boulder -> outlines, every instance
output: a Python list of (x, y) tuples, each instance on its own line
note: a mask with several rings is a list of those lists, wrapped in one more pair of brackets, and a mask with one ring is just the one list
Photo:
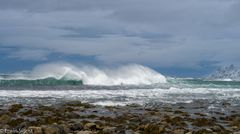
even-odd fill
[(22, 104), (13, 104), (9, 109), (10, 112), (13, 113), (17, 112), (21, 109), (23, 108)]
[(104, 127), (103, 129), (103, 133), (106, 134), (111, 134), (115, 133), (117, 128), (115, 127)]
[(154, 134), (152, 133), (156, 134), (154, 133), (159, 134), (160, 134), (164, 133), (165, 129), (164, 127), (156, 124), (148, 124), (144, 126), (144, 134)]
[(93, 134), (93, 132), (91, 131), (78, 131), (77, 134)]
[(84, 126), (83, 127), (82, 123), (73, 123), (75, 124), (71, 124), (69, 125), (70, 129), (70, 130), (75, 131), (79, 130), (83, 130)]
[(102, 128), (98, 127), (100, 126), (95, 123), (89, 122), (91, 123), (87, 123), (84, 125), (84, 129), (87, 130), (100, 130)]
[(28, 128), (28, 132), (32, 133), (33, 134), (43, 134), (43, 131), (41, 127), (32, 127), (34, 126)]
[(215, 123), (212, 119), (204, 118), (197, 118), (193, 121), (192, 125), (200, 127), (207, 126), (214, 126), (215, 124)]
[(0, 116), (0, 123), (4, 124), (8, 123), (11, 119), (11, 118), (8, 114), (4, 114)]
[(69, 132), (66, 132), (63, 126), (56, 125), (52, 125), (50, 126), (42, 126), (43, 133), (46, 134), (66, 134)]

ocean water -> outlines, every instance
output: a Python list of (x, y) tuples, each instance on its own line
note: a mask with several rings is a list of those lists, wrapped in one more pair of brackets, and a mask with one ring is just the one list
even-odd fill
[(37, 67), (30, 71), (11, 74), (4, 74), (0, 75), (0, 105), (8, 105), (14, 103), (22, 103), (28, 105), (35, 105), (40, 104), (49, 105), (76, 100), (99, 105), (119, 105), (138, 104), (142, 105), (155, 106), (163, 104), (190, 104), (196, 102), (202, 102), (206, 103), (211, 107), (217, 107), (224, 103), (228, 103), (235, 107), (240, 107), (240, 82), (238, 81), (210, 80), (201, 78), (179, 78), (167, 77), (147, 67), (139, 65), (129, 65), (116, 68), (100, 68), (85, 66), (78, 67), (68, 64), (45, 64)]

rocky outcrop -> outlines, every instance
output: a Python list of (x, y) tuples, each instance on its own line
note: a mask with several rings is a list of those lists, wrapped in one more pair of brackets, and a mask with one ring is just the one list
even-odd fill
[[(0, 129), (13, 130), (24, 130), (32, 134), (116, 134), (120, 133), (139, 134), (163, 134), (167, 133), (176, 134), (201, 134), (208, 133), (219, 134), (236, 133), (240, 131), (240, 115), (239, 111), (234, 111), (229, 115), (221, 112), (211, 112), (216, 115), (209, 114), (202, 112), (188, 112), (188, 108), (179, 106), (175, 107), (146, 108), (138, 105), (107, 107), (94, 106), (86, 103), (75, 102), (65, 104), (56, 106), (45, 106), (25, 107), (19, 104), (13, 105), (7, 109), (1, 110), (0, 121)], [(193, 110), (199, 111), (198, 107)]]

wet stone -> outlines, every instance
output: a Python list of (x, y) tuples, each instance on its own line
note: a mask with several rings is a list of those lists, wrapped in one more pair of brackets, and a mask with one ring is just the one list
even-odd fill
[(21, 109), (23, 108), (22, 104), (13, 104), (9, 109), (10, 112), (13, 113), (17, 112)]

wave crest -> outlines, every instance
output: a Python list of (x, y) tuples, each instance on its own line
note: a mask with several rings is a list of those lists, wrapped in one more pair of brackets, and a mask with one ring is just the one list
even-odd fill
[(121, 84), (128, 85), (147, 85), (159, 83), (166, 83), (166, 79), (164, 76), (157, 72), (147, 67), (141, 65), (135, 64), (123, 66), (115, 68), (99, 68), (92, 66), (75, 66), (71, 64), (63, 64), (58, 63), (56, 64), (48, 64), (40, 65), (36, 67), (30, 72), (25, 72), (17, 73), (7, 76), (3, 78), (3, 77), (0, 79), (17, 80), (15, 79), (34, 80), (50, 78), (54, 78), (58, 80), (80, 80), (84, 83), (82, 84), (91, 85), (123, 85)]

